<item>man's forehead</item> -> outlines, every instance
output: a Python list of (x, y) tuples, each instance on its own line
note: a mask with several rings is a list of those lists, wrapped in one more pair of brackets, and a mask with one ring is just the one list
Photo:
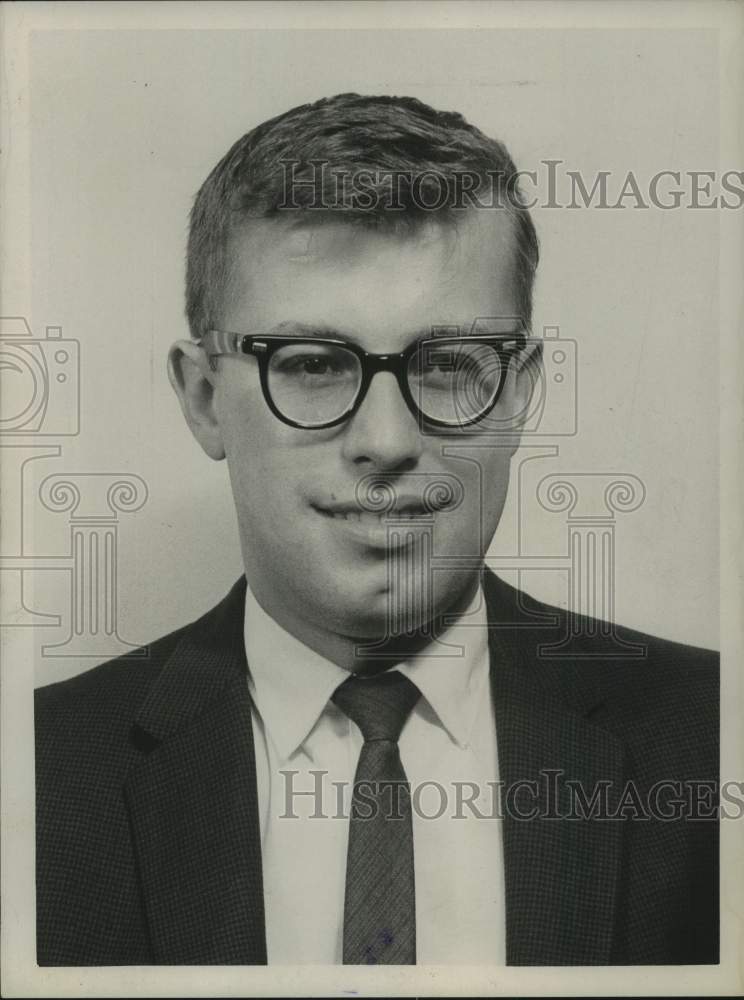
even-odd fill
[(325, 263), (353, 265), (356, 261), (382, 260), (404, 255), (413, 267), (418, 262), (430, 266), (438, 260), (442, 264), (474, 263), (485, 255), (497, 263), (512, 262), (514, 250), (514, 228), (512, 216), (503, 208), (454, 212), (445, 218), (434, 214), (414, 220), (394, 216), (390, 219), (345, 218), (336, 213), (293, 212), (265, 219), (253, 219), (233, 231), (228, 242), (228, 255), (237, 263), (244, 266), (259, 259), (277, 265), (320, 266)]
[(400, 349), (404, 342), (430, 333), (432, 327), (467, 334), (478, 317), (512, 317), (516, 311), (514, 242), (511, 223), (505, 215), (463, 213), (447, 224), (427, 220), (413, 227), (372, 227), (330, 219), (294, 221), (261, 220), (246, 226), (233, 242), (229, 292), (225, 298), (224, 328), (248, 332), (254, 328), (264, 333), (281, 323), (302, 323), (368, 343), (373, 329), (378, 349)]

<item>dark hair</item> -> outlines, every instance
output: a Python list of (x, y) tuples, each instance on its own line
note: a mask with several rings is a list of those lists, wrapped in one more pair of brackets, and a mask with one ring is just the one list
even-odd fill
[[(365, 220), (370, 224), (410, 224), (431, 211), (443, 216), (473, 205), (505, 207), (515, 225), (519, 308), (526, 323), (530, 322), (534, 276), (538, 260), (538, 243), (534, 225), (518, 191), (516, 168), (504, 144), (481, 133), (458, 113), (437, 111), (414, 98), (342, 94), (292, 109), (262, 124), (240, 138), (214, 168), (198, 192), (190, 216), (186, 281), (186, 311), (192, 335), (199, 338), (212, 326), (229, 278), (228, 239), (239, 221), (276, 216), (289, 209), (338, 211), (344, 219)], [(485, 204), (480, 196), (488, 189)]]

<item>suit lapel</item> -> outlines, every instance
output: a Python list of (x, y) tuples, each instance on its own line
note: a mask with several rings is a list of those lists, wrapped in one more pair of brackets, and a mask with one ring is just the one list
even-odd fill
[[(590, 686), (563, 660), (558, 667), (538, 655), (538, 647), (547, 637), (524, 617), (520, 626), (515, 601), (505, 598), (507, 587), (487, 572), (484, 583), (489, 611), (489, 638), (499, 760), (499, 776), (505, 790), (503, 835), (504, 841), (508, 965), (579, 965), (610, 963), (615, 937), (615, 914), (622, 849), (623, 824), (617, 820), (549, 818), (569, 814), (571, 806), (568, 781), (580, 786), (587, 797), (603, 782), (610, 784), (610, 803), (615, 800), (624, 779), (624, 750), (618, 739), (585, 719), (597, 703)], [(573, 682), (566, 684), (567, 670)]]
[(128, 777), (125, 790), (155, 961), (164, 964), (262, 964), (266, 962), (260, 836), (257, 801), (255, 757), (243, 638), (243, 609), (246, 580), (241, 579), (220, 606), (185, 631), (138, 714), (133, 734), (149, 755)]

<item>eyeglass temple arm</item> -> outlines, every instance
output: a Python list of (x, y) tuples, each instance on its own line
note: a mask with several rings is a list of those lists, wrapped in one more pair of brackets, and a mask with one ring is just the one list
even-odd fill
[(199, 339), (199, 343), (208, 355), (240, 353), (242, 349), (241, 343), (243, 339), (243, 335), (230, 332), (215, 330), (213, 329), (208, 331)]

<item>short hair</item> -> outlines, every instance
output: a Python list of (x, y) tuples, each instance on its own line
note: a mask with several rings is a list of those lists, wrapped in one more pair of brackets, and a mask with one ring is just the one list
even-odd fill
[[(504, 144), (483, 134), (458, 113), (438, 111), (412, 97), (368, 96), (346, 93), (297, 107), (261, 124), (238, 140), (210, 173), (197, 194), (190, 215), (186, 275), (186, 312), (192, 336), (199, 338), (212, 328), (230, 277), (229, 238), (238, 225), (254, 218), (278, 217), (283, 210), (323, 208), (339, 213), (341, 219), (379, 225), (411, 224), (434, 212), (444, 218), (463, 207), (488, 188), (490, 199), (485, 205), (504, 207), (514, 221), (518, 307), (526, 324), (531, 320), (533, 283), (539, 255), (536, 229), (519, 193), (517, 170)], [(363, 178), (363, 188), (339, 184), (339, 177)], [(441, 199), (444, 184), (449, 197)]]

